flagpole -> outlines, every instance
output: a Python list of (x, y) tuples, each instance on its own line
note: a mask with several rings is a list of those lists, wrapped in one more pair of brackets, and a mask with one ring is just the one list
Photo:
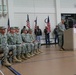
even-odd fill
[(37, 18), (35, 14), (35, 0), (33, 0), (33, 4), (34, 12), (33, 10), (34, 14), (34, 19), (35, 17), (34, 26), (34, 31), (37, 25), (36, 24), (36, 18)]
[(7, 17), (8, 15), (7, 20), (7, 34), (9, 32), (10, 28), (10, 23), (9, 12), (8, 1), (8, 0), (7, 1)]
[(8, 17), (9, 19), (9, 11), (8, 4), (8, 0), (7, 1), (7, 5)]
[(35, 0), (33, 0), (33, 4), (34, 12), (34, 19), (35, 17)]
[(9, 13), (8, 1), (8, 0), (7, 1), (7, 34), (8, 32), (8, 25)]

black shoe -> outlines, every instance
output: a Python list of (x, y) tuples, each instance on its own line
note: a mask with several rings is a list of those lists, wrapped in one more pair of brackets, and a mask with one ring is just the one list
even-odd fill
[(65, 50), (62, 46), (61, 49)]

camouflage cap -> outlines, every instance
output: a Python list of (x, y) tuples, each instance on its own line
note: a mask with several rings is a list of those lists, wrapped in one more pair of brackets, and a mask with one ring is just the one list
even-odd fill
[(2, 26), (0, 27), (1, 31), (2, 29), (6, 29), (6, 27)]
[(15, 27), (10, 27), (10, 29), (15, 29)]
[(19, 29), (19, 27), (14, 27), (15, 29)]
[(65, 18), (63, 17), (60, 19), (65, 21)]
[(28, 31), (32, 31), (32, 29), (28, 29)]

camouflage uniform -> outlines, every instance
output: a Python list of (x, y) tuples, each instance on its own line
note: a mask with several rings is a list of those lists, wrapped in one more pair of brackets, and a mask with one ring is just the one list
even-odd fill
[[(32, 33), (32, 29), (29, 29), (29, 36), (31, 41), (34, 45), (34, 52), (37, 51), (35, 52), (39, 52), (39, 50), (41, 46), (41, 45), (36, 39), (35, 41), (35, 37)], [(30, 34), (30, 32), (31, 32), (31, 33)]]
[(63, 48), (63, 43), (64, 41), (63, 36), (64, 38), (63, 33), (65, 29), (64, 23), (63, 25), (61, 22), (58, 24), (58, 33), (59, 43), (59, 47), (62, 48)]
[[(13, 34), (9, 33), (8, 35), (7, 33), (7, 39), (9, 47), (11, 50), (14, 49), (15, 49), (15, 51), (16, 51), (15, 39), (14, 40)], [(13, 51), (13, 55), (16, 55), (16, 52), (14, 52)]]
[[(21, 52), (21, 47), (18, 45), (16, 45), (16, 37), (15, 33), (11, 34), (13, 33), (9, 33), (8, 32), (7, 37), (8, 44), (11, 50), (12, 49), (16, 50), (16, 52), (12, 52), (14, 53), (12, 54), (16, 56), (17, 55), (19, 60), (21, 61), (21, 59), (19, 59)], [(12, 26), (11, 29), (14, 29)], [(17, 54), (16, 55), (16, 53), (17, 53)]]
[(31, 44), (27, 42), (27, 37), (26, 39), (27, 34), (22, 33), (22, 38), (23, 42), (25, 42), (27, 46), (28, 51), (27, 49), (26, 54), (31, 52), (31, 46), (30, 48)]
[(25, 35), (27, 36), (26, 37), (27, 41), (26, 42), (31, 44), (31, 53), (34, 49), (34, 46), (33, 41), (32, 41), (29, 33)]
[(7, 59), (9, 51), (9, 50), (7, 42), (7, 37), (5, 33), (3, 34), (1, 31), (1, 30), (5, 29), (4, 30), (6, 29), (4, 27), (0, 27), (0, 47), (0, 51), (4, 53), (4, 60), (3, 65), (7, 66), (11, 66), (11, 65), (8, 61)]
[[(27, 49), (26, 44), (22, 42), (22, 39), (20, 34), (19, 33), (19, 32), (14, 33), (16, 34), (16, 44), (21, 46), (21, 55), (24, 60), (25, 58), (24, 54), (25, 55), (27, 51)], [(19, 28), (17, 27), (14, 28), (17, 30), (19, 30)]]
[[(28, 54), (32, 54), (28, 56), (33, 56), (34, 54), (32, 52), (34, 48), (34, 44), (30, 41), (30, 38), (28, 33), (22, 33), (22, 37), (23, 43), (24, 41), (27, 45), (27, 50), (28, 48), (27, 53), (27, 54), (30, 53)], [(25, 28), (24, 31), (27, 31)]]

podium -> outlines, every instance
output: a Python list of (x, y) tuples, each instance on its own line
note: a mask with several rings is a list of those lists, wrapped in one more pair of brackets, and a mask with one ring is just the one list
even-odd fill
[(76, 28), (70, 28), (64, 31), (64, 43), (63, 48), (66, 50), (76, 50)]

